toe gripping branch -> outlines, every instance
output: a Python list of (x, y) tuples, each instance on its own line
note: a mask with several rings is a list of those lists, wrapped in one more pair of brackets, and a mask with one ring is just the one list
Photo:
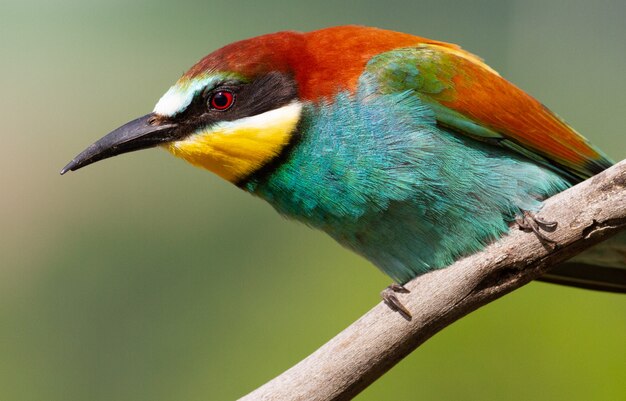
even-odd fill
[(412, 316), (410, 312), (399, 300), (396, 295), (398, 293), (404, 293), (402, 294), (410, 293), (410, 291), (400, 284), (395, 283), (390, 285), (382, 291), (380, 295), (387, 306), (392, 310), (399, 313), (401, 316), (407, 320), (411, 320)]
[[(556, 241), (548, 237), (543, 231), (554, 232), (558, 225), (556, 222), (544, 220), (531, 211), (524, 211), (522, 215), (515, 218), (520, 230), (534, 233), (541, 242), (554, 246), (556, 245)], [(401, 303), (396, 294), (402, 293), (403, 294), (410, 293), (410, 291), (400, 284), (394, 283), (389, 286), (381, 292), (381, 296), (386, 305), (392, 310), (399, 313), (404, 319), (411, 320), (412, 316), (409, 310)]]
[(558, 224), (557, 222), (547, 221), (539, 217), (535, 213), (528, 211), (524, 211), (522, 216), (517, 216), (516, 221), (520, 229), (521, 230), (534, 233), (542, 242), (552, 245), (556, 245), (556, 241), (551, 239), (545, 235), (543, 231), (553, 232), (557, 228)]

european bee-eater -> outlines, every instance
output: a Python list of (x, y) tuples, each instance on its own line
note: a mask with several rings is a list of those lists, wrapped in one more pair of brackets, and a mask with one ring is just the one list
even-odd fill
[[(230, 44), (204, 57), (179, 79), (159, 100), (153, 112), (123, 125), (85, 149), (63, 169), (63, 173), (121, 153), (159, 146), (192, 164), (207, 169), (273, 205), (279, 213), (324, 231), (344, 246), (366, 257), (396, 282), (394, 290), (402, 290), (401, 284), (427, 271), (445, 267), (461, 257), (477, 251), (504, 234), (516, 219), (547, 241), (541, 229), (555, 224), (534, 217), (545, 199), (605, 169), (613, 162), (541, 103), (500, 76), (481, 59), (455, 45), (388, 30), (346, 25), (307, 33), (279, 32)], [(606, 290), (626, 291), (626, 240), (624, 246), (603, 258), (602, 266), (583, 256), (546, 276), (545, 280)]]

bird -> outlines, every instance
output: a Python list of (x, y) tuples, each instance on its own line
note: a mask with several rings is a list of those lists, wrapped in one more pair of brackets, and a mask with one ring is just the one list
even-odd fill
[[(289, 31), (267, 34), (229, 44), (204, 57), (179, 78), (158, 101), (153, 111), (122, 126), (90, 145), (61, 170), (62, 174), (120, 154), (158, 146), (191, 164), (211, 172), (271, 204), (280, 214), (327, 233), (343, 246), (363, 256), (394, 281), (382, 294), (388, 306), (406, 316), (410, 314), (394, 294), (407, 291), (403, 284), (424, 273), (448, 266), (458, 259), (478, 251), (507, 233), (515, 222), (549, 244), (548, 232), (559, 225), (536, 216), (544, 200), (612, 166), (613, 161), (544, 105), (502, 77), (477, 56), (456, 45), (400, 32), (364, 26), (337, 26), (304, 33)], [(549, 272), (542, 280), (594, 289), (626, 293), (626, 236), (598, 262), (584, 255)]]

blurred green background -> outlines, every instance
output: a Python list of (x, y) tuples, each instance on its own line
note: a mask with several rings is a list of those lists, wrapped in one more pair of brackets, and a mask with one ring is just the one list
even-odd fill
[[(481, 56), (506, 77), (543, 101), (616, 159), (625, 158), (626, 62), (626, 1), (400, 1), (222, 2), (200, 1), (0, 1), (0, 101), (2, 148), (1, 168), (0, 315), (0, 401), (53, 401), (230, 400), (242, 396), (302, 359), (374, 305), (389, 280), (365, 261), (338, 246), (323, 234), (280, 218), (269, 206), (204, 171), (190, 167), (159, 150), (128, 154), (61, 177), (57, 171), (85, 146), (122, 123), (150, 111), (159, 97), (190, 65), (209, 52), (232, 41), (283, 29), (310, 30), (347, 23), (372, 25), (458, 43)], [(534, 283), (474, 313), (441, 332), (359, 396), (357, 400), (626, 400), (626, 299), (621, 296)]]

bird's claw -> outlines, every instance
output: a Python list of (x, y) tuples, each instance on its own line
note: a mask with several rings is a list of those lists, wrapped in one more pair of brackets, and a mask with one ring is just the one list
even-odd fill
[(552, 245), (556, 245), (556, 241), (551, 239), (544, 234), (541, 230), (554, 231), (558, 225), (558, 223), (553, 221), (548, 221), (541, 218), (532, 212), (528, 211), (524, 211), (522, 216), (517, 216), (516, 221), (520, 229), (524, 231), (532, 231), (541, 241)]
[(408, 320), (411, 320), (412, 316), (410, 312), (399, 300), (396, 295), (396, 293), (410, 293), (410, 291), (403, 286), (395, 283), (390, 285), (381, 292), (381, 296), (383, 300), (388, 307), (394, 311), (399, 313), (403, 317)]

